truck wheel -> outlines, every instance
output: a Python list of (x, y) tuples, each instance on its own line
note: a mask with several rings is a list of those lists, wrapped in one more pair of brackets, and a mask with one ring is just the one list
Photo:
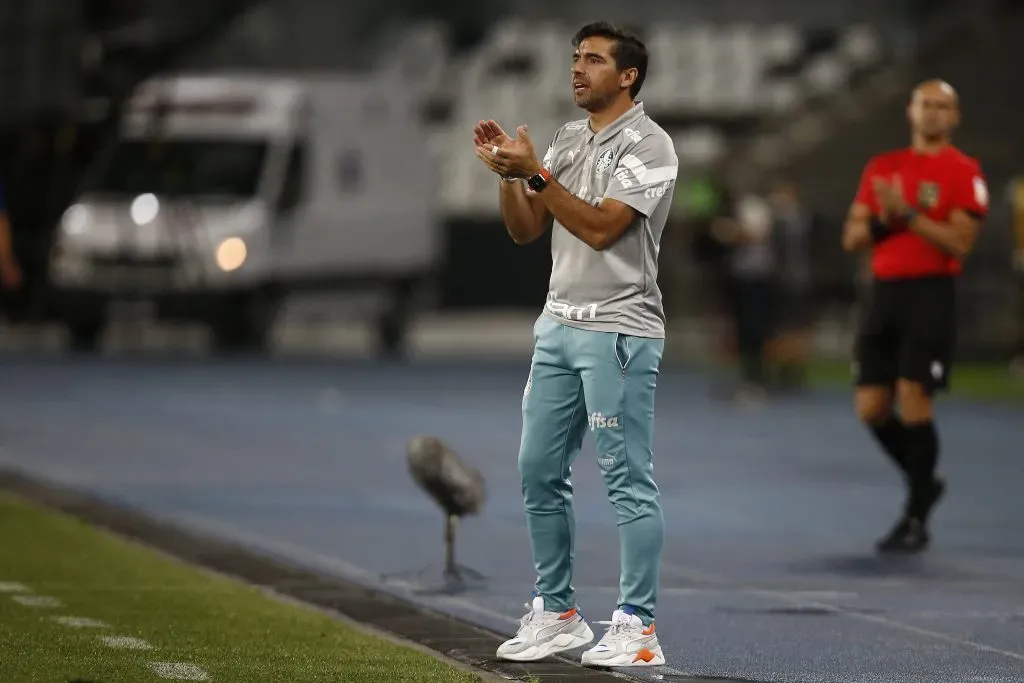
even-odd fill
[(74, 352), (83, 353), (94, 353), (99, 350), (106, 326), (106, 321), (103, 315), (96, 314), (87, 316), (81, 316), (68, 320), (66, 324), (68, 332), (70, 349)]
[(253, 292), (229, 297), (221, 307), (218, 316), (210, 323), (214, 351), (219, 354), (230, 355), (251, 353), (264, 354), (270, 350), (270, 345), (280, 303), (278, 298), (267, 292)]
[(379, 320), (377, 325), (378, 347), (382, 357), (390, 359), (400, 358), (404, 355), (408, 333), (408, 320), (399, 315), (384, 315)]
[(402, 357), (406, 351), (408, 335), (412, 320), (416, 291), (416, 282), (412, 279), (404, 279), (394, 284), (392, 289), (390, 306), (380, 315), (377, 324), (377, 335), (378, 347), (383, 358), (397, 359)]

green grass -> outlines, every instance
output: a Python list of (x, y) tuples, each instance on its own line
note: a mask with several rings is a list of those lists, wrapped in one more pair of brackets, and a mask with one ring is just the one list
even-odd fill
[[(952, 369), (949, 396), (990, 403), (1024, 403), (1024, 375), (1014, 373), (1007, 363), (977, 363), (957, 362)], [(808, 362), (808, 380), (811, 386), (821, 388), (847, 388), (853, 392), (850, 361), (816, 358)], [(713, 358), (697, 355), (685, 359), (684, 365), (693, 368), (710, 370), (717, 375), (734, 376), (737, 371), (735, 362), (725, 362), (720, 358)]]
[[(0, 681), (7, 683), (57, 683), (75, 681), (95, 683), (166, 681), (148, 668), (150, 662), (183, 662), (202, 668), (214, 682), (284, 681), (310, 683), (326, 681), (440, 681), (459, 683), (481, 679), (410, 648), (367, 634), (315, 610), (278, 601), (256, 589), (192, 567), (90, 527), (74, 519), (0, 495), (0, 582), (18, 582), (28, 587), (32, 595), (54, 597), (62, 603), (57, 607), (30, 607), (14, 601), (14, 593), (0, 593)], [(152, 650), (112, 649), (98, 640), (102, 635), (139, 637), (153, 646)], [(56, 616), (86, 617), (104, 622), (107, 628), (74, 628), (56, 623)]]
[[(957, 363), (952, 369), (950, 396), (982, 401), (999, 402), (1024, 402), (1024, 379), (1012, 375), (1006, 364)], [(816, 360), (809, 365), (809, 378), (812, 384), (819, 386), (851, 386), (850, 373), (850, 366), (848, 362)]]

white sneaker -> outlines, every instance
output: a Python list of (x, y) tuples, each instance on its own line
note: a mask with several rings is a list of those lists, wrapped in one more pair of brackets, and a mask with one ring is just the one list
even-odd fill
[(610, 622), (597, 622), (610, 625), (604, 636), (594, 647), (584, 652), (582, 656), (582, 664), (586, 666), (609, 667), (632, 667), (665, 665), (665, 659), (656, 635), (654, 623), (645, 629), (640, 617), (616, 609)]
[(545, 610), (543, 597), (537, 596), (526, 606), (530, 611), (522, 618), (520, 627), (515, 637), (503, 643), (497, 650), (497, 658), (515, 661), (535, 661), (559, 652), (573, 649), (585, 645), (593, 640), (594, 634), (584, 619), (575, 608), (562, 613)]

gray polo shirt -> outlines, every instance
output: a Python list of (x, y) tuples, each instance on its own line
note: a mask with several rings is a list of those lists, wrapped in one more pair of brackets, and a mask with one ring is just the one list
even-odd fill
[(665, 334), (665, 313), (657, 280), (660, 243), (672, 201), (679, 162), (670, 136), (645, 114), (642, 103), (638, 103), (598, 134), (591, 130), (587, 119), (569, 122), (556, 132), (542, 162), (555, 179), (578, 197), (596, 206), (606, 197), (626, 203), (638, 212), (633, 222), (619, 240), (603, 251), (594, 250), (554, 220), (552, 239), (553, 266), (544, 312), (564, 324), (594, 331), (618, 332), (640, 337), (663, 338)]

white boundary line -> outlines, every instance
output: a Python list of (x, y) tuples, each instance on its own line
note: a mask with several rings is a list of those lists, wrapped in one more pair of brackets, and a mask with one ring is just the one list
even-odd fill
[(151, 669), (156, 675), (173, 680), (204, 681), (210, 680), (209, 674), (201, 668), (192, 664), (180, 662), (148, 662), (147, 667)]
[(51, 608), (57, 608), (63, 606), (60, 600), (51, 596), (28, 594), (17, 594), (11, 596), (11, 599), (26, 607)]
[(153, 645), (143, 639), (129, 636), (99, 636), (98, 640), (109, 647), (117, 649), (148, 650), (155, 649)]
[(31, 591), (26, 585), (16, 582), (0, 582), (0, 593), (27, 593)]
[(99, 620), (84, 617), (66, 616), (55, 616), (50, 619), (61, 625), (73, 628), (109, 628), (109, 625)]

